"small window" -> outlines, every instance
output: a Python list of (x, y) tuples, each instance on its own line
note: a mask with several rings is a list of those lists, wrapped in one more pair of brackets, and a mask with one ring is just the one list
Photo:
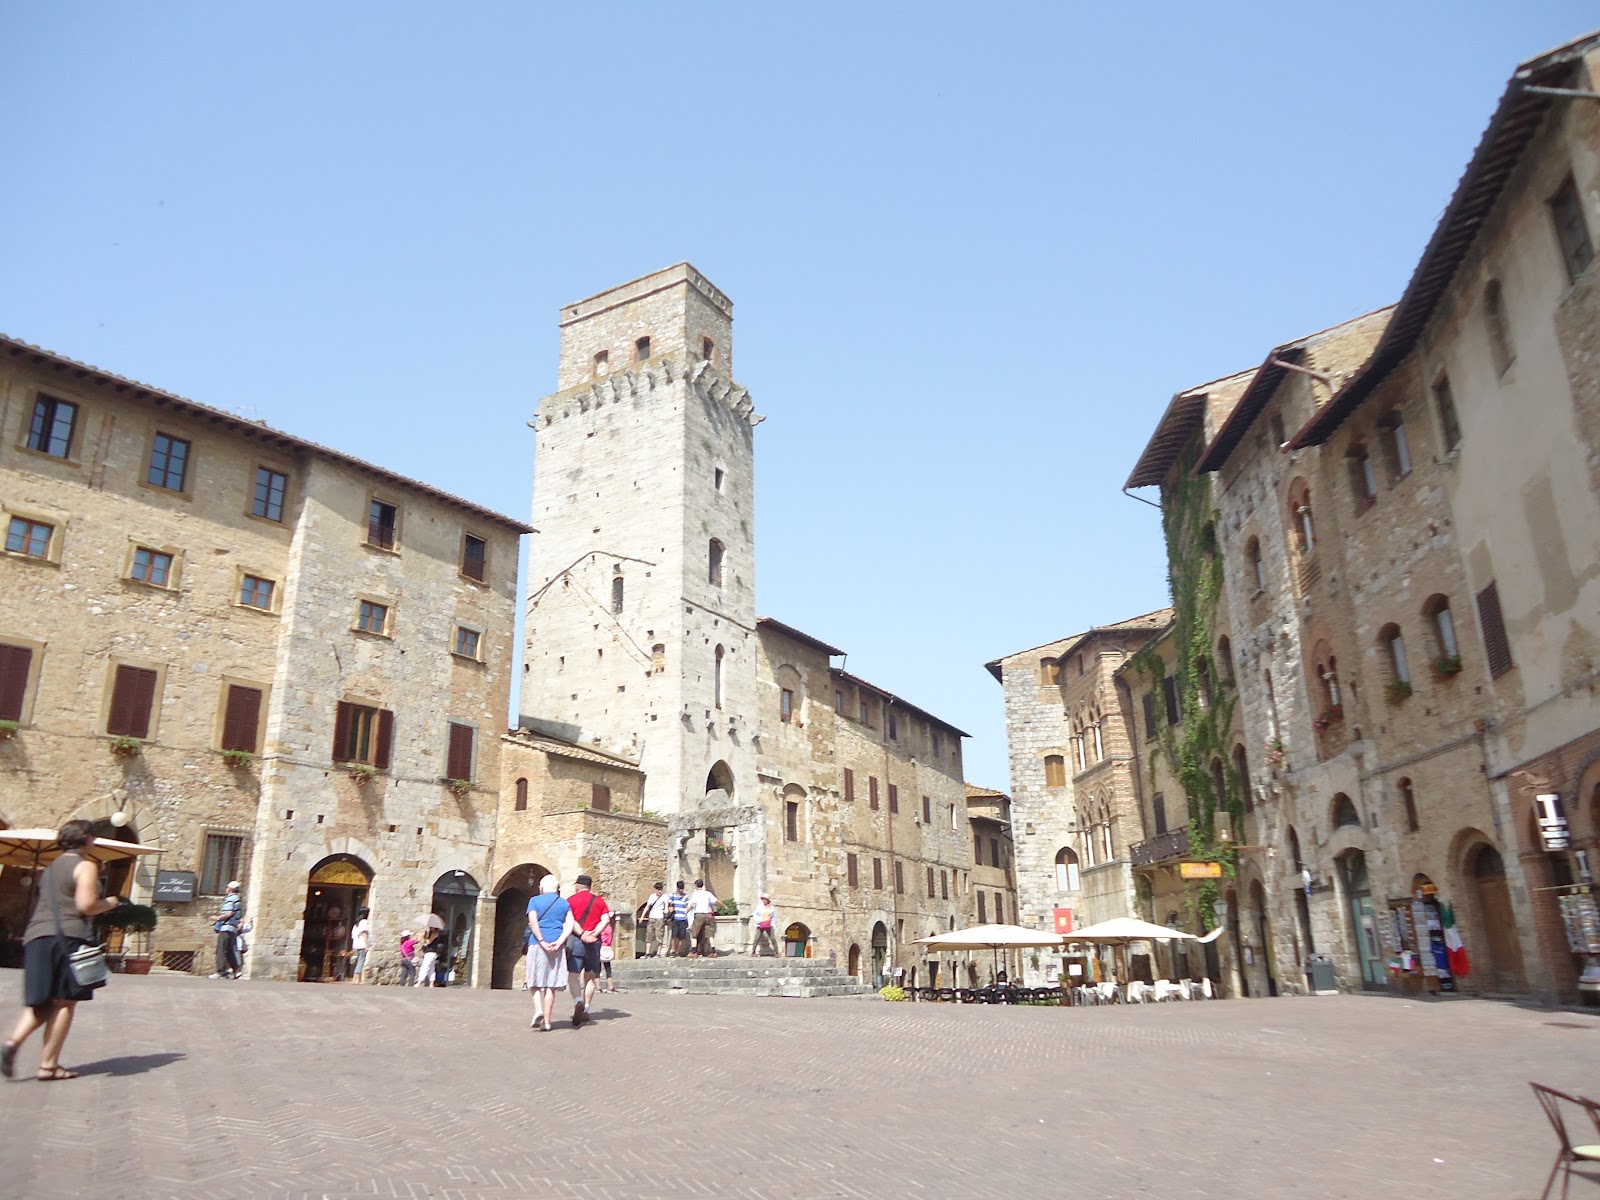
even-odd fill
[(652, 646), (651, 674), (664, 674), (666, 663), (666, 644), (657, 643)]
[(1059, 686), (1061, 665), (1059, 658), (1042, 658), (1039, 662), (1039, 682), (1041, 686), (1048, 687)]
[(797, 843), (799, 839), (799, 802), (790, 800), (785, 803), (785, 840), (790, 843)]
[(1452, 388), (1447, 375), (1441, 374), (1433, 385), (1433, 392), (1444, 450), (1447, 454), (1455, 449), (1461, 444), (1462, 434), (1453, 398)]
[(111, 701), (106, 724), (107, 735), (148, 739), (158, 681), (157, 670), (118, 664), (115, 671)]
[(611, 605), (613, 614), (620, 614), (624, 611), (625, 593), (625, 578), (619, 575), (613, 577), (611, 587)]
[(222, 834), (206, 832), (202, 854), (202, 867), (198, 884), (199, 893), (205, 895), (225, 895), (228, 883), (238, 879), (245, 864), (243, 853), (244, 835)]
[(175, 492), (184, 492), (190, 451), (190, 442), (157, 432), (153, 440), (147, 472), (146, 482), (152, 486)]
[(1575, 280), (1587, 270), (1594, 257), (1593, 246), (1573, 176), (1569, 174), (1548, 202), (1563, 262), (1570, 282)]
[(720, 644), (715, 647), (714, 654), (714, 707), (719, 710), (723, 708), (724, 696), (724, 674), (725, 648)]
[(26, 646), (0, 643), (0, 720), (22, 723), (32, 664), (33, 650)]
[(1145, 692), (1141, 699), (1144, 721), (1145, 737), (1147, 741), (1156, 739), (1157, 734), (1157, 726), (1155, 710), (1155, 692)]
[(636, 340), (634, 346), (634, 355), (635, 361), (642, 362), (648, 359), (651, 355), (651, 339), (647, 336)]
[(954, 802), (948, 805), (949, 811), (949, 827), (951, 831), (955, 831), (958, 827), (957, 806)]
[(979, 924), (988, 924), (986, 894), (979, 889), (976, 893), (977, 903), (977, 919)]
[(1376, 477), (1370, 454), (1364, 444), (1358, 443), (1351, 448), (1347, 456), (1347, 466), (1349, 473), (1352, 494), (1355, 500), (1357, 511), (1364, 511), (1372, 506), (1377, 496), (1377, 488)]
[(890, 782), (887, 787), (889, 810), (891, 814), (895, 814), (899, 812), (898, 792), (898, 786)]
[(1247, 542), (1246, 551), (1246, 557), (1250, 570), (1249, 578), (1253, 582), (1255, 593), (1260, 593), (1265, 591), (1267, 584), (1267, 578), (1262, 556), (1259, 538), (1253, 537)]
[(395, 548), (398, 514), (397, 506), (373, 499), (369, 506), (369, 522), (367, 544), (380, 549), (391, 550)]
[(859, 886), (859, 864), (858, 855), (852, 852), (847, 854), (846, 858), (847, 872), (847, 885), (853, 888)]
[(465, 626), (457, 626), (455, 636), (454, 653), (459, 656), (478, 661), (481, 641), (481, 632)]
[(359, 631), (380, 635), (386, 635), (389, 610), (388, 606), (373, 602), (363, 600), (359, 602), (357, 627)]
[(888, 737), (893, 741), (898, 739), (898, 734), (897, 713), (889, 712), (886, 719)]
[(1072, 849), (1063, 847), (1055, 857), (1056, 887), (1058, 891), (1076, 891), (1079, 887), (1079, 875), (1078, 856)]
[(172, 572), (173, 560), (172, 555), (144, 547), (140, 547), (135, 550), (129, 576), (134, 580), (152, 586), (166, 588), (169, 584)]
[(78, 409), (76, 404), (42, 395), (36, 400), (29, 428), (27, 448), (54, 457), (66, 458), (70, 456)]
[(704, 337), (701, 341), (701, 356), (702, 360), (714, 364), (715, 360), (715, 343), (710, 337)]
[(462, 548), (461, 573), (468, 578), (478, 582), (485, 582), (486, 575), (487, 542), (482, 538), (466, 533), (463, 538)]
[(1483, 308), (1485, 324), (1493, 362), (1497, 373), (1503, 375), (1515, 357), (1504, 303), (1502, 286), (1499, 280), (1491, 279), (1485, 286), (1483, 294)]
[(33, 558), (48, 559), (54, 527), (48, 524), (21, 517), (13, 516), (9, 522), (5, 547), (7, 552)]
[(1396, 412), (1389, 415), (1380, 425), (1383, 432), (1382, 445), (1384, 449), (1391, 482), (1396, 482), (1409, 475), (1412, 469), (1412, 464), (1407, 433), (1400, 415)]
[(844, 695), (842, 691), (836, 689), (835, 694), (835, 713), (841, 715), (844, 713)]
[(518, 778), (515, 782), (514, 811), (526, 811), (528, 807), (529, 791), (529, 781), (525, 778)]
[(603, 376), (609, 372), (609, 350), (601, 349), (593, 355), (592, 367), (594, 375)]
[(873, 858), (873, 888), (880, 890), (883, 888), (883, 881), (882, 860), (878, 858)]
[(782, 723), (788, 724), (792, 722), (794, 709), (794, 691), (783, 687), (780, 691), (780, 719)]
[(251, 511), (252, 515), (275, 522), (282, 521), (287, 482), (287, 476), (264, 466), (256, 469)]
[(1404, 810), (1407, 830), (1411, 832), (1420, 831), (1420, 823), (1416, 807), (1414, 791), (1412, 781), (1408, 778), (1403, 778), (1397, 783)]
[(924, 825), (931, 825), (931, 800), (929, 796), (925, 795), (921, 797), (922, 821)]
[(1156, 794), (1152, 800), (1152, 808), (1156, 836), (1164, 835), (1168, 830), (1164, 795)]
[(1180, 723), (1183, 717), (1179, 681), (1175, 676), (1168, 675), (1163, 678), (1163, 689), (1167, 721), (1168, 725), (1174, 725)]
[(612, 811), (612, 798), (610, 786), (600, 783), (593, 783), (591, 791), (591, 807), (594, 811), (607, 812)]
[(895, 890), (897, 894), (905, 894), (904, 868), (904, 861), (896, 859), (894, 864)]
[(935, 870), (931, 865), (925, 868), (925, 876), (927, 897), (931, 899), (936, 897), (936, 881)]
[(1317, 542), (1314, 517), (1308, 492), (1302, 491), (1298, 499), (1290, 501), (1298, 550), (1301, 555), (1308, 555), (1314, 552)]
[(370, 765), (379, 770), (388, 770), (392, 750), (394, 715), (391, 711), (343, 701), (337, 704), (332, 756), (335, 762)]
[(1511, 653), (1495, 580), (1477, 593), (1476, 600), (1487, 661), (1492, 679), (1497, 679), (1511, 669), (1514, 664)]
[(1269, 418), (1270, 435), (1274, 446), (1280, 448), (1288, 441), (1286, 433), (1284, 420), (1281, 412), (1274, 411)]
[(1459, 668), (1459, 650), (1448, 600), (1444, 595), (1435, 595), (1426, 602), (1424, 612), (1432, 628), (1437, 659), (1436, 668), (1445, 674), (1454, 673), (1448, 660), (1456, 660), (1452, 667)]
[(275, 587), (274, 581), (246, 574), (241, 579), (239, 601), (240, 605), (257, 609), (261, 611), (271, 611), (272, 607)]
[(260, 714), (264, 694), (262, 689), (240, 685), (228, 685), (220, 746), (223, 751), (241, 751), (253, 754), (258, 750)]
[(869, 808), (872, 810), (878, 810), (880, 806), (879, 797), (879, 788), (876, 776), (869, 776)]
[(854, 777), (853, 770), (849, 768), (845, 768), (843, 773), (844, 795), (844, 801), (854, 801), (855, 797)]
[(1217, 646), (1217, 660), (1221, 679), (1225, 682), (1231, 684), (1235, 681), (1234, 666), (1232, 656), (1230, 639), (1225, 635), (1219, 639)]
[(1380, 643), (1385, 649), (1389, 662), (1391, 684), (1409, 685), (1411, 681), (1402, 633), (1398, 626), (1391, 624), (1380, 633)]
[(1232, 754), (1233, 766), (1242, 797), (1244, 810), (1250, 813), (1254, 808), (1254, 795), (1249, 773), (1247, 754), (1242, 744), (1236, 744)]
[(718, 539), (712, 538), (708, 545), (708, 582), (715, 587), (722, 587), (724, 579), (724, 567), (725, 547)]
[(1061, 755), (1046, 755), (1044, 761), (1045, 783), (1047, 787), (1065, 787), (1066, 781), (1065, 758)]
[(1359, 814), (1350, 798), (1343, 793), (1337, 793), (1333, 799), (1332, 804), (1332, 821), (1334, 828), (1355, 827), (1360, 827), (1361, 821)]
[(720, 467), (714, 468), (714, 490), (719, 492), (723, 489), (723, 485), (725, 478), (725, 470)]

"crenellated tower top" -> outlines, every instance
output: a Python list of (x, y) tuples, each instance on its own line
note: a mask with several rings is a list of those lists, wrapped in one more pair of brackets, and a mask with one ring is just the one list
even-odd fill
[(723, 379), (733, 380), (732, 345), (732, 302), (686, 261), (606, 290), (561, 308), (558, 391), (605, 379), (618, 370), (670, 356), (686, 366), (706, 360)]

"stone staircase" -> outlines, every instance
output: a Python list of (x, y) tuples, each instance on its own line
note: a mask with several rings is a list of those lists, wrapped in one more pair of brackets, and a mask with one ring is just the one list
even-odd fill
[(668, 993), (729, 994), (806, 998), (839, 996), (874, 997), (877, 989), (852, 977), (836, 965), (823, 960), (728, 955), (711, 958), (659, 958), (619, 960), (613, 963), (613, 974), (619, 987), (631, 990)]

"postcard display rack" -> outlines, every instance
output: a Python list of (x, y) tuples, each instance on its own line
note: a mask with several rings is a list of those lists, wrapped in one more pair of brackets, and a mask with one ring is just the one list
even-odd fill
[(1390, 900), (1389, 956), (1388, 971), (1391, 986), (1406, 994), (1452, 992), (1456, 991), (1456, 982), (1450, 970), (1444, 935), (1444, 927), (1436, 887), (1430, 882), (1418, 882), (1411, 897)]

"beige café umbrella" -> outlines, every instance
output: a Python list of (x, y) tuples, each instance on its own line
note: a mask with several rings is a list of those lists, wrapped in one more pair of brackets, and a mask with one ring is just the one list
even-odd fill
[[(57, 839), (57, 831), (48, 829), (0, 829), (0, 867), (34, 870), (51, 862), (61, 854)], [(102, 864), (161, 852), (159, 847), (94, 837), (81, 851), (84, 856)]]
[(1059, 950), (1067, 940), (1057, 934), (1010, 924), (986, 924), (961, 930), (956, 930), (917, 940), (915, 944), (925, 946), (932, 950), (972, 950), (991, 949), (995, 956), (995, 968), (998, 973), (998, 953), (1003, 949), (1047, 947)]
[(1105, 944), (1122, 947), (1125, 955), (1128, 944), (1137, 941), (1202, 940), (1187, 932), (1129, 917), (1119, 917), (1091, 925), (1066, 935), (1066, 941)]

